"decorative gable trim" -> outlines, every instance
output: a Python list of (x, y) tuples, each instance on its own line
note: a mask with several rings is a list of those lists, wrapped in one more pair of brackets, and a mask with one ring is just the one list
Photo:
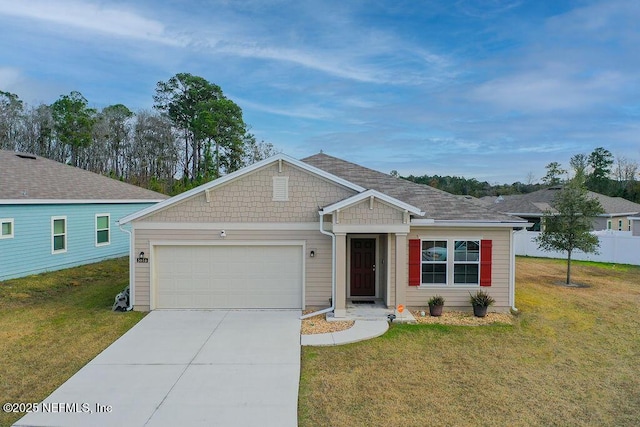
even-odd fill
[(371, 197), (376, 198), (400, 210), (409, 212), (410, 213), (421, 216), (425, 215), (425, 212), (421, 211), (418, 207), (413, 206), (387, 195), (374, 190), (367, 190), (336, 203), (328, 206), (320, 210), (319, 213), (323, 215), (332, 213), (356, 204)]

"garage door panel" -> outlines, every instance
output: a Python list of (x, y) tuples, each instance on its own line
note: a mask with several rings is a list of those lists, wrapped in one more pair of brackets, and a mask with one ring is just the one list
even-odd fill
[(154, 257), (155, 281), (155, 299), (157, 308), (301, 308), (302, 294), (302, 246), (247, 246), (224, 245), (220, 246), (156, 246)]

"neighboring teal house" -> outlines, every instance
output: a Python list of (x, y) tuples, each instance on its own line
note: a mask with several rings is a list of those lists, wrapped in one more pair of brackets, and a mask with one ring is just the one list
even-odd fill
[(33, 155), (0, 150), (0, 281), (8, 279), (90, 263), (129, 254), (129, 234), (118, 227), (117, 221), (123, 217), (164, 200), (167, 196), (81, 169)]

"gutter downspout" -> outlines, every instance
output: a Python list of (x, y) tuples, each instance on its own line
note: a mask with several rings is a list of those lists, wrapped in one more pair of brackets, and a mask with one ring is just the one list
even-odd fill
[(514, 244), (515, 240), (515, 236), (516, 230), (512, 229), (510, 247), (511, 245), (510, 268), (510, 275), (509, 294), (509, 298), (511, 305), (511, 310), (515, 313), (519, 312), (515, 305), (515, 246)]
[(130, 245), (129, 258), (129, 304), (127, 308), (127, 312), (133, 310), (134, 295), (135, 295), (134, 289), (132, 289), (133, 284), (134, 270), (134, 260), (133, 247), (132, 232), (123, 228), (122, 229), (122, 225), (118, 221), (118, 226), (120, 230), (129, 234)]
[(323, 225), (323, 214), (320, 210), (319, 214), (320, 216), (320, 225), (319, 232), (332, 238), (332, 291), (331, 306), (328, 308), (304, 315), (300, 317), (301, 320), (318, 315), (323, 314), (334, 311), (335, 307), (335, 298), (336, 276), (336, 236), (332, 233), (324, 230)]

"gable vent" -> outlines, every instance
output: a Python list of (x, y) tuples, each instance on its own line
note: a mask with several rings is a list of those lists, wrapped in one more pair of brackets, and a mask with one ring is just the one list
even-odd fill
[(289, 177), (273, 177), (273, 201), (289, 201), (288, 186), (288, 181)]

